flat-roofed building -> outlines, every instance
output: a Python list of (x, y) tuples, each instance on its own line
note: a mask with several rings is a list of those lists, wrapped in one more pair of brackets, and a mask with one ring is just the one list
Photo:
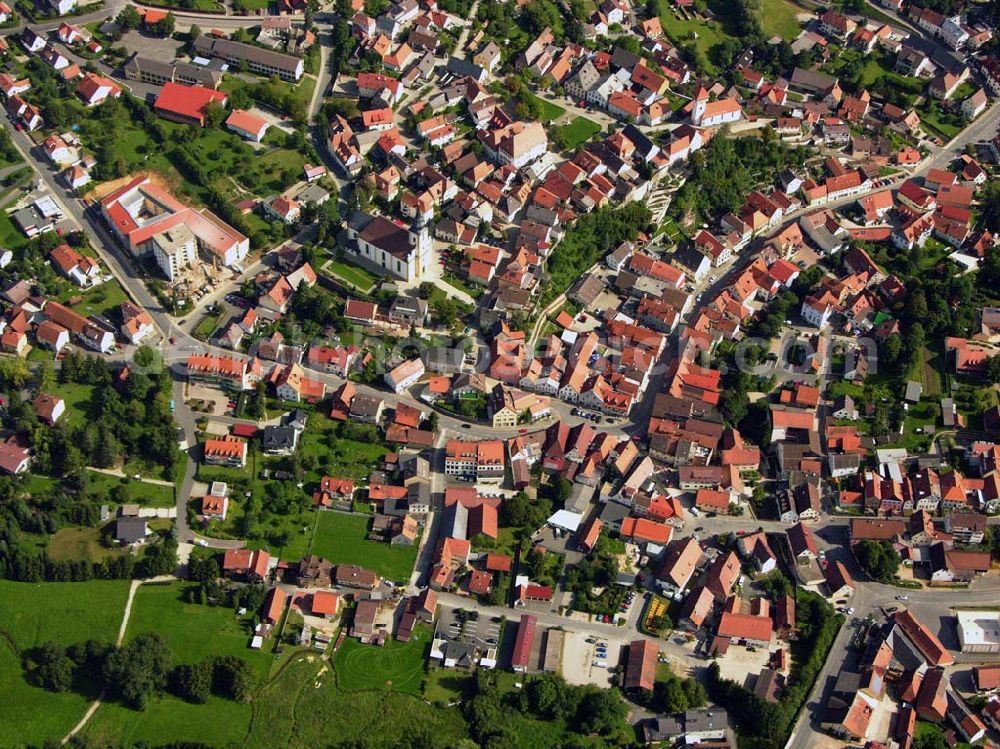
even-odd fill
[(276, 75), (287, 81), (299, 81), (304, 71), (304, 61), (300, 58), (247, 44), (226, 39), (214, 38), (202, 35), (194, 41), (194, 52), (199, 55), (222, 59), (232, 65), (246, 64), (247, 68), (252, 72), (267, 76)]
[(956, 610), (958, 636), (961, 653), (1000, 653), (1000, 611), (968, 609), (970, 610)]

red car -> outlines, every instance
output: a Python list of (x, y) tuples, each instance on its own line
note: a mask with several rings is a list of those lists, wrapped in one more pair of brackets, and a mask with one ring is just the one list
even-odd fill
[(522, 435), (527, 434), (528, 430), (524, 428), (518, 430), (518, 433)]

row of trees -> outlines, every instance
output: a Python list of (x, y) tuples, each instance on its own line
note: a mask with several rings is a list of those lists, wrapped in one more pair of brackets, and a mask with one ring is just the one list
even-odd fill
[(121, 648), (91, 640), (66, 647), (53, 642), (47, 642), (29, 654), (25, 664), (29, 677), (37, 686), (56, 692), (66, 692), (86, 684), (99, 686), (114, 698), (135, 709), (144, 710), (151, 698), (167, 690), (188, 702), (204, 704), (212, 694), (235, 701), (248, 702), (254, 691), (254, 675), (248, 663), (235, 656), (213, 656), (194, 664), (175, 665), (176, 656), (160, 633), (148, 632), (139, 635)]
[(651, 214), (648, 208), (640, 202), (631, 202), (619, 207), (605, 206), (579, 217), (568, 229), (562, 239), (553, 250), (546, 265), (550, 280), (543, 288), (538, 305), (543, 306), (569, 287), (583, 271), (624, 241), (632, 241), (650, 222)]
[(520, 716), (538, 720), (563, 722), (568, 736), (564, 746), (575, 746), (574, 740), (589, 736), (587, 747), (619, 746), (628, 728), (626, 721), (627, 708), (617, 691), (601, 688), (594, 685), (576, 686), (568, 684), (562, 677), (555, 674), (545, 674), (529, 679), (520, 694), (504, 693), (498, 686), (496, 673), (481, 669), (475, 672), (471, 697), (464, 702), (462, 707), (473, 738), (481, 745), (496, 749), (513, 749), (524, 745), (515, 723)]
[(718, 663), (714, 662), (708, 668), (708, 695), (714, 703), (726, 708), (740, 735), (740, 746), (755, 749), (777, 749), (785, 744), (798, 714), (824, 662), (843, 619), (818, 595), (798, 588), (796, 592), (796, 615), (799, 637), (792, 645), (793, 666), (780, 702), (772, 703), (761, 699), (740, 684), (722, 677)]

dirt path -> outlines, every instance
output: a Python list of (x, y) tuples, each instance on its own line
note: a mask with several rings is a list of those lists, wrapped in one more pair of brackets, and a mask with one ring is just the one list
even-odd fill
[[(130, 589), (116, 641), (116, 646), (120, 648), (123, 643), (135, 595), (139, 587), (145, 582), (169, 580), (176, 579), (172, 576), (162, 576), (148, 580), (135, 580), (131, 581)], [(101, 705), (106, 691), (102, 690), (101, 694), (90, 705), (81, 719), (60, 742), (63, 746), (74, 736), (83, 729)]]
[[(121, 478), (129, 478), (122, 470), (117, 468), (113, 469), (105, 468), (89, 467), (86, 469), (96, 472)], [(150, 478), (140, 476), (140, 478), (131, 480), (137, 480), (143, 483), (162, 486), (173, 487), (173, 483), (169, 481)]]

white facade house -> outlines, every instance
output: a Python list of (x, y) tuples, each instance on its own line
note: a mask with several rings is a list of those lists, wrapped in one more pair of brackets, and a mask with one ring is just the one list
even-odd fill
[(742, 116), (742, 109), (739, 103), (734, 99), (726, 97), (713, 102), (709, 100), (709, 93), (702, 87), (696, 95), (694, 106), (691, 117), (692, 124), (701, 127), (715, 127), (740, 120)]
[(818, 300), (808, 298), (803, 301), (801, 308), (801, 316), (810, 324), (820, 329), (825, 328), (833, 311), (829, 304)]
[(429, 232), (425, 226), (415, 232), (382, 216), (371, 217), (362, 214), (348, 222), (348, 239), (353, 243), (352, 252), (368, 266), (380, 272), (411, 282), (417, 280), (430, 263), (431, 240)]
[(194, 235), (184, 225), (179, 225), (154, 236), (151, 241), (153, 256), (158, 266), (168, 280), (173, 280), (179, 276), (184, 269), (192, 267), (197, 259), (197, 245)]
[(405, 391), (419, 380), (425, 373), (425, 368), (422, 359), (418, 357), (416, 359), (405, 361), (390, 371), (385, 373), (384, 378), (388, 387), (398, 394)]
[(957, 50), (963, 48), (968, 42), (970, 35), (961, 22), (961, 17), (956, 15), (948, 18), (943, 22), (939, 30), (939, 35), (943, 42), (951, 48)]

